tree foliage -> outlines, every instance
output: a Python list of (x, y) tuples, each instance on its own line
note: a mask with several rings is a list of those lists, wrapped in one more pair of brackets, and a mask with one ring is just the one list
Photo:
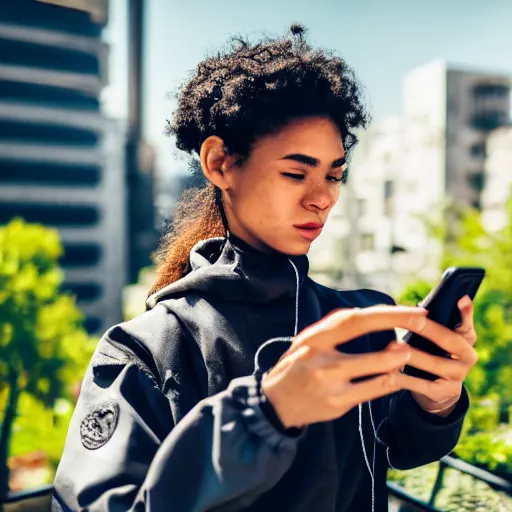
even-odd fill
[(77, 307), (73, 297), (62, 292), (63, 273), (58, 264), (63, 249), (57, 231), (38, 225), (30, 225), (16, 218), (7, 225), (0, 228), (0, 407), (0, 496), (7, 491), (8, 479), (7, 460), (12, 427), (16, 420), (20, 396), (30, 397), (46, 408), (52, 407), (58, 398), (72, 396), (71, 385), (79, 380), (92, 354), (95, 345), (88, 337), (83, 327), (83, 316)]
[[(465, 421), (461, 437), (454, 454), (473, 464), (512, 480), (512, 290), (512, 195), (506, 207), (507, 222), (504, 228), (498, 231), (485, 229), (480, 212), (473, 210), (445, 212), (444, 219), (455, 219), (454, 227), (448, 231), (446, 222), (439, 224), (430, 223), (430, 237), (442, 243), (443, 251), (438, 275), (451, 266), (480, 266), (486, 268), (486, 277), (474, 301), (474, 317), (478, 340), (475, 348), (479, 355), (479, 360), (466, 379), (465, 383), (471, 398), (472, 405)], [(417, 281), (406, 287), (399, 298), (399, 303), (415, 305), (425, 296), (436, 283)]]
[[(448, 237), (446, 225), (430, 226), (430, 235), (441, 239), (444, 248), (439, 270), (440, 274), (449, 266), (483, 266), (486, 270), (486, 277), (475, 299), (475, 324), (478, 337), (476, 348), (479, 355), (479, 361), (468, 377), (466, 382), (471, 393), (476, 397), (483, 397), (493, 393), (499, 396), (502, 418), (506, 419), (509, 408), (512, 404), (512, 320), (512, 266), (510, 262), (512, 255), (512, 199), (507, 204), (508, 222), (504, 228), (496, 232), (490, 232), (484, 226), (479, 212), (474, 209), (452, 213), (451, 218), (456, 217), (458, 221)], [(428, 293), (436, 283), (421, 281), (407, 285), (398, 301), (405, 304), (415, 304)], [(451, 216), (445, 215), (445, 219)]]

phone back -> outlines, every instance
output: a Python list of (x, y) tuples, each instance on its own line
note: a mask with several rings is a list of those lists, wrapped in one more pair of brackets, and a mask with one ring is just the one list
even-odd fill
[[(445, 271), (438, 285), (418, 305), (427, 308), (429, 318), (453, 330), (461, 321), (461, 316), (457, 303), (465, 294), (473, 299), (485, 275), (485, 270), (478, 267), (451, 267)], [(437, 356), (450, 357), (450, 354), (431, 341), (415, 333), (410, 332), (403, 338), (410, 346)], [(407, 366), (403, 372), (411, 375), (430, 380), (435, 380), (438, 376)]]

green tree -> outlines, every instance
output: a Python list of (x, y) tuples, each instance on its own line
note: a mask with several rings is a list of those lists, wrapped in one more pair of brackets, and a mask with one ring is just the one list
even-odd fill
[[(512, 255), (512, 196), (506, 207), (508, 221), (502, 230), (489, 232), (483, 225), (480, 213), (474, 209), (466, 210), (448, 204), (440, 222), (429, 217), (424, 219), (433, 240), (441, 244), (443, 250), (439, 268), (439, 276), (448, 266), (481, 266), (485, 268), (487, 275), (477, 295), (475, 302), (475, 326), (479, 337), (476, 347), (480, 360), (465, 380), (471, 399), (472, 405), (465, 420), (460, 440), (455, 450), (455, 454), (470, 463), (496, 473), (500, 476), (510, 479), (512, 475), (512, 446), (511, 442), (512, 408), (512, 299), (512, 266), (510, 262)], [(446, 478), (436, 506), (444, 510), (474, 510), (485, 503), (488, 510), (508, 510), (510, 499), (491, 490), (479, 489), (483, 484), (459, 475), (456, 479), (454, 471), (454, 479)], [(399, 303), (415, 305), (428, 294), (435, 282), (415, 281), (405, 288), (398, 299)], [(407, 488), (422, 480), (424, 488), (426, 466), (410, 472), (392, 472), (391, 476)], [(447, 218), (453, 223), (451, 229), (447, 229)], [(488, 498), (478, 500), (483, 491)]]
[(63, 274), (58, 265), (58, 261), (63, 251), (57, 231), (38, 225), (30, 225), (19, 219), (15, 219), (6, 226), (0, 227), (0, 403), (3, 407), (0, 412), (0, 502), (8, 491), (9, 479), (8, 460), (12, 427), (17, 415), (20, 396), (28, 395), (49, 409), (59, 397), (71, 397), (71, 390), (68, 385), (79, 379), (92, 353), (93, 347), (83, 327), (83, 316), (76, 306), (74, 298), (61, 292)]
[[(486, 277), (475, 301), (475, 325), (479, 337), (476, 347), (479, 357), (478, 365), (470, 372), (466, 382), (473, 397), (483, 397), (492, 393), (499, 397), (500, 420), (506, 422), (509, 409), (512, 404), (512, 337), (512, 266), (510, 262), (512, 255), (512, 196), (506, 207), (508, 221), (503, 229), (492, 233), (486, 230), (482, 222), (480, 213), (474, 209), (458, 210), (452, 206), (443, 218), (455, 219), (455, 227), (448, 232), (445, 224), (429, 224), (430, 236), (442, 242), (443, 252), (440, 264), (440, 273), (449, 266), (483, 266), (486, 270)], [(405, 304), (416, 304), (420, 298), (424, 297), (435, 283), (427, 283), (422, 281), (409, 284), (402, 294), (398, 301)]]

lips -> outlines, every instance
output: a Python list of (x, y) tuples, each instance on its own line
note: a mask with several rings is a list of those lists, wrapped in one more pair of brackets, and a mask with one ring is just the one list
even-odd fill
[(315, 223), (308, 223), (306, 224), (300, 225), (296, 225), (294, 226), (298, 228), (309, 229), (321, 229), (323, 226), (323, 224)]
[(309, 224), (297, 225), (294, 226), (299, 232), (302, 237), (308, 241), (312, 241), (316, 239), (321, 233), (323, 226), (322, 224), (314, 223), (307, 223)]

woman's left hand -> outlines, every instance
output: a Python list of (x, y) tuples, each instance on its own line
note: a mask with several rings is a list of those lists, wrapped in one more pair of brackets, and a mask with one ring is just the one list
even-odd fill
[[(431, 372), (440, 377), (435, 382), (408, 376), (408, 380), (413, 379), (409, 388), (415, 401), (426, 411), (443, 417), (449, 415), (455, 408), (460, 398), (462, 391), (462, 383), (471, 369), (478, 362), (478, 356), (474, 348), (477, 339), (477, 335), (474, 328), (473, 313), (473, 305), (471, 300), (466, 294), (458, 303), (462, 319), (461, 325), (452, 331), (438, 324), (433, 334), (428, 337), (452, 355), (451, 359), (431, 355), (411, 347), (411, 358), (407, 364), (416, 368)], [(442, 338), (442, 343), (435, 341)]]

